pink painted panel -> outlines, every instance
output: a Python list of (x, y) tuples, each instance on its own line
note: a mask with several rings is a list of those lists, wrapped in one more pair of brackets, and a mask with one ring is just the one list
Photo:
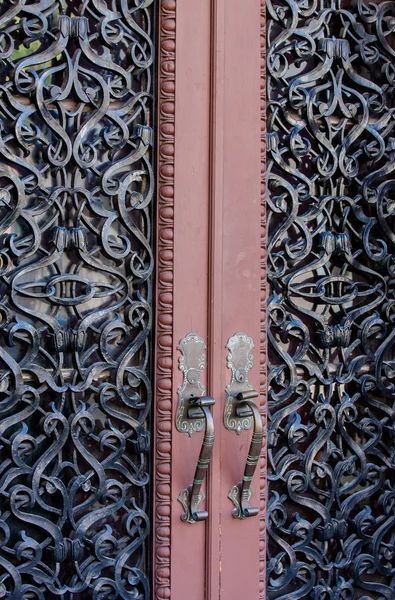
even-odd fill
[[(175, 147), (174, 252), (174, 319), (173, 402), (175, 408), (177, 400), (176, 391), (182, 380), (178, 365), (178, 343), (187, 334), (193, 332), (207, 339), (207, 300), (208, 230), (209, 156), (208, 152), (210, 91), (209, 84), (210, 62), (210, 0), (201, 0), (197, 2), (177, 2), (176, 96)], [(172, 600), (191, 597), (195, 600), (205, 600), (205, 560), (206, 524), (202, 522), (191, 524), (183, 523), (180, 519), (182, 508), (177, 499), (178, 493), (192, 482), (203, 437), (203, 433), (197, 433), (191, 438), (175, 429), (173, 416), (172, 489)]]
[[(250, 374), (250, 383), (258, 391), (260, 386), (261, 296), (261, 115), (260, 88), (261, 65), (260, 46), (260, 0), (249, 0), (240, 11), (240, 3), (236, 0), (227, 0), (225, 15), (224, 121), (224, 163), (223, 260), (222, 280), (223, 294), (223, 337), (225, 341), (237, 332), (243, 332), (253, 338), (255, 362)], [(222, 474), (221, 486), (222, 542), (222, 561), (221, 598), (228, 600), (239, 598), (259, 599), (259, 539), (260, 527), (259, 516), (240, 521), (231, 516), (232, 505), (226, 496), (231, 487), (242, 479), (252, 432), (243, 432), (239, 437), (232, 431), (225, 431), (221, 440)], [(253, 482), (254, 494), (251, 501), (252, 506), (260, 506), (260, 474), (258, 468)], [(223, 383), (223, 389), (229, 381), (229, 371)]]
[[(154, 579), (155, 598), (178, 600), (256, 599), (264, 597), (264, 515), (243, 521), (231, 518), (232, 505), (227, 496), (229, 489), (242, 478), (251, 432), (238, 436), (224, 429), (223, 420), (226, 387), (229, 382), (226, 342), (236, 332), (245, 332), (255, 341), (255, 366), (249, 377), (255, 388), (265, 391), (264, 221), (261, 184), (262, 116), (264, 110), (260, 77), (264, 64), (261, 58), (264, 44), (260, 21), (264, 8), (264, 0), (250, 0), (241, 8), (237, 0), (202, 0), (195, 2), (160, 0), (159, 142), (157, 376)], [(191, 331), (207, 339), (207, 393), (214, 396), (217, 403), (213, 410), (216, 439), (206, 492), (209, 517), (207, 523), (185, 524), (180, 519), (182, 509), (177, 500), (178, 493), (191, 483), (203, 436), (196, 433), (192, 440), (175, 429), (175, 412), (181, 376), (178, 365), (180, 339)], [(258, 468), (255, 479), (253, 504), (265, 507), (265, 463), (263, 458), (260, 481)], [(266, 400), (262, 395), (263, 413)]]

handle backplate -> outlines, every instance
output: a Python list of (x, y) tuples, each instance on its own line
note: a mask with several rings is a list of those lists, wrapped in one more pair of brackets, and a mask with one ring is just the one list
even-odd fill
[(229, 430), (234, 430), (238, 435), (243, 430), (251, 429), (253, 421), (251, 410), (247, 406), (245, 412), (241, 411), (237, 411), (238, 403), (236, 399), (238, 394), (252, 389), (248, 377), (249, 371), (253, 365), (253, 359), (252, 350), (254, 346), (252, 339), (243, 333), (238, 333), (230, 338), (226, 346), (229, 351), (227, 359), (227, 365), (231, 374), (230, 384), (226, 388), (227, 395), (224, 413), (224, 425)]
[(194, 333), (190, 333), (181, 340), (178, 348), (181, 353), (179, 360), (179, 367), (183, 375), (183, 381), (178, 390), (178, 405), (176, 413), (176, 426), (178, 431), (186, 433), (191, 437), (193, 433), (204, 430), (205, 418), (202, 410), (197, 414), (189, 414), (189, 409), (194, 407), (191, 399), (201, 397), (205, 394), (205, 388), (201, 381), (201, 374), (206, 365), (206, 358), (204, 353), (206, 349), (206, 345), (203, 339)]

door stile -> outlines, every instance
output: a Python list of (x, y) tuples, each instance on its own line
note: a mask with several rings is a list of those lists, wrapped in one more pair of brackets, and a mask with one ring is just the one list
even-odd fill
[[(189, 486), (192, 482), (203, 438), (202, 432), (196, 432), (191, 437), (177, 430), (176, 423), (177, 392), (182, 382), (182, 374), (179, 368), (180, 342), (187, 334), (195, 333), (207, 343), (208, 253), (209, 137), (210, 91), (210, 22), (211, 0), (201, 0), (191, 12), (189, 3), (161, 0), (162, 15), (160, 23), (160, 52), (166, 51), (160, 58), (160, 93), (159, 128), (161, 138), (159, 152), (160, 186), (158, 234), (158, 352), (167, 360), (164, 365), (158, 359), (157, 405), (157, 456), (157, 495), (158, 511), (156, 541), (156, 590), (157, 598), (181, 599), (192, 595), (195, 600), (205, 600), (205, 586), (206, 524), (202, 523), (189, 524), (181, 521), (182, 507), (178, 500), (179, 493)], [(171, 133), (163, 129), (171, 113)], [(207, 392), (207, 370), (201, 377)], [(166, 581), (161, 582), (162, 573), (161, 564), (165, 566)], [(160, 447), (160, 440), (166, 441), (166, 448)], [(162, 491), (166, 492), (166, 501), (162, 503)], [(204, 509), (206, 505), (204, 500), (200, 508)]]
[(208, 229), (209, 233), (208, 282), (209, 289), (208, 308), (208, 386), (210, 394), (217, 399), (213, 414), (216, 430), (216, 441), (208, 476), (208, 505), (210, 517), (207, 524), (207, 556), (206, 565), (207, 581), (206, 596), (207, 600), (216, 600), (220, 597), (222, 569), (221, 556), (222, 547), (221, 530), (221, 496), (222, 492), (220, 451), (223, 432), (222, 416), (223, 412), (222, 402), (223, 392), (224, 351), (222, 314), (223, 294), (223, 280), (222, 275), (223, 253), (224, 171), (224, 87), (225, 65), (225, 4), (227, 0), (211, 0), (211, 69), (210, 78), (211, 92), (209, 149), (210, 163), (209, 218)]
[[(222, 335), (223, 367), (221, 373), (221, 401), (223, 411), (226, 400), (225, 388), (231, 384), (230, 371), (227, 367), (227, 359), (229, 352), (226, 347), (228, 340), (236, 334), (243, 333), (252, 339), (254, 363), (248, 374), (248, 381), (253, 389), (260, 393), (261, 377), (261, 348), (262, 322), (261, 287), (262, 283), (261, 260), (262, 235), (261, 178), (261, 1), (253, 0), (244, 4), (242, 11), (238, 0), (226, 0), (225, 11), (224, 133), (223, 243), (222, 286), (223, 297), (222, 308)], [(234, 518), (232, 511), (234, 507), (228, 496), (231, 490), (242, 480), (253, 432), (252, 428), (237, 435), (236, 431), (225, 429), (222, 412), (221, 461), (221, 498), (222, 566), (221, 599), (225, 600), (242, 597), (252, 600), (259, 598), (261, 524), (259, 515), (248, 518)], [(261, 494), (261, 474), (257, 468), (251, 483), (253, 491), (251, 508), (260, 508)]]

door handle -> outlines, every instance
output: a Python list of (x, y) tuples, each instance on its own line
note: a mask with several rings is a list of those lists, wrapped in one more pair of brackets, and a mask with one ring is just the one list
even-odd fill
[(178, 390), (179, 401), (176, 413), (176, 426), (178, 431), (186, 433), (191, 437), (195, 433), (204, 430), (204, 437), (192, 484), (180, 492), (178, 498), (184, 509), (181, 518), (184, 522), (193, 523), (207, 519), (208, 511), (198, 511), (199, 504), (204, 498), (202, 487), (205, 475), (211, 459), (214, 440), (214, 423), (210, 408), (215, 403), (214, 399), (205, 395), (205, 389), (201, 379), (201, 375), (206, 365), (205, 351), (206, 345), (203, 339), (194, 333), (190, 333), (180, 341), (179, 348), (181, 355), (179, 359), (179, 367), (183, 374), (183, 381)]
[(259, 513), (259, 508), (252, 508), (249, 503), (252, 495), (251, 484), (260, 455), (263, 443), (263, 423), (259, 408), (254, 401), (259, 395), (252, 387), (249, 381), (249, 372), (253, 366), (254, 358), (252, 352), (254, 345), (253, 340), (244, 333), (237, 333), (229, 339), (226, 346), (229, 351), (227, 363), (231, 375), (230, 384), (226, 387), (227, 396), (224, 413), (224, 424), (227, 429), (235, 431), (239, 435), (244, 430), (249, 430), (253, 425), (253, 433), (242, 481), (231, 489), (228, 496), (234, 505), (232, 513), (233, 517), (239, 519), (255, 516)]
[(238, 393), (235, 398), (237, 402), (235, 409), (236, 416), (240, 418), (253, 417), (254, 428), (248, 455), (244, 472), (243, 480), (231, 489), (228, 496), (233, 503), (235, 507), (232, 512), (233, 518), (242, 519), (255, 516), (259, 513), (259, 507), (254, 508), (250, 506), (250, 501), (252, 494), (251, 483), (259, 460), (263, 442), (263, 423), (259, 408), (254, 401), (259, 395), (255, 390), (248, 390), (247, 391)]
[(205, 430), (203, 442), (198, 460), (193, 483), (189, 486), (180, 492), (178, 499), (184, 508), (181, 518), (184, 522), (193, 523), (206, 520), (208, 516), (208, 511), (199, 511), (198, 508), (200, 503), (204, 497), (202, 490), (202, 486), (210, 461), (215, 437), (214, 428), (214, 423), (210, 408), (215, 404), (215, 400), (210, 397), (198, 397), (189, 399), (188, 418), (192, 420), (197, 419), (204, 419), (205, 423)]

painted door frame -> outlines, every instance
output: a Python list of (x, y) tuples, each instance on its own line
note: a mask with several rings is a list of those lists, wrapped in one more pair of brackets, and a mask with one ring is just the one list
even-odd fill
[[(265, 563), (266, 451), (264, 443), (260, 465), (253, 482), (255, 503), (259, 502), (260, 516), (242, 521), (233, 520), (227, 491), (242, 475), (250, 434), (244, 431), (240, 437), (224, 429), (222, 417), (229, 372), (226, 365), (226, 341), (235, 332), (244, 331), (255, 341), (255, 364), (249, 381), (259, 389), (262, 415), (266, 420), (266, 231), (264, 186), (265, 172), (265, 0), (198, 0), (158, 0), (158, 102), (157, 253), (156, 386), (154, 416), (155, 447), (154, 466), (154, 497), (153, 598), (158, 599), (224, 600), (265, 598)], [(181, 374), (178, 368), (178, 342), (191, 331), (207, 340), (206, 392), (216, 399), (213, 415), (216, 429), (216, 442), (206, 490), (206, 507), (210, 515), (206, 523), (185, 524), (180, 519), (181, 507), (177, 501), (178, 494), (191, 480), (202, 440), (199, 433), (191, 439), (176, 430), (174, 417)]]

